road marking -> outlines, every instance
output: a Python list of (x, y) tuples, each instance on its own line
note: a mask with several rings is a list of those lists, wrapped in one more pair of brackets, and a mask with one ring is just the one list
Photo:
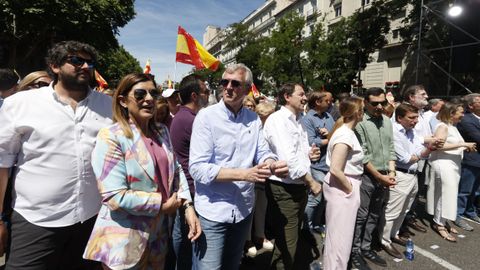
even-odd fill
[(439, 248), (439, 246), (437, 245), (433, 245), (429, 247), (432, 249), (434, 249), (434, 250)]
[(430, 259), (444, 267), (451, 270), (460, 270), (462, 269), (458, 267), (439, 257), (432, 253), (417, 246), (415, 246), (415, 252), (416, 252)]

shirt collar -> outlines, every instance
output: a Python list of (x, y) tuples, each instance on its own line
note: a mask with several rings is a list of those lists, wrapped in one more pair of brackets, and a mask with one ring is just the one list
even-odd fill
[[(62, 103), (65, 103), (62, 100), (55, 91), (53, 87), (53, 82), (48, 86), (47, 86), (50, 91), (51, 91), (52, 95), (56, 101), (58, 101)], [(88, 87), (88, 92), (85, 98), (79, 102), (78, 103), (78, 104), (82, 103), (83, 104), (88, 102), (93, 92), (92, 88)]]
[(289, 118), (295, 121), (298, 121), (300, 118), (300, 113), (298, 116), (293, 114), (291, 111), (284, 106), (281, 106), (280, 109), (281, 112)]
[(223, 99), (218, 103), (221, 108), (227, 115), (229, 119), (235, 119), (242, 116), (243, 114), (243, 110), (246, 109), (242, 106), (236, 116), (232, 111), (227, 108), (223, 100)]
[(192, 110), (186, 106), (182, 105), (182, 107), (181, 105), (179, 111), (183, 110), (188, 112), (193, 115), (196, 115), (196, 113)]

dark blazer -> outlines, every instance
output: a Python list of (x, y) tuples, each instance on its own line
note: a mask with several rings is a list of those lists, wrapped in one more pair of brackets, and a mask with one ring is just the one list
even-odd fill
[[(461, 121), (457, 126), (458, 129), (465, 141), (466, 142), (475, 142), (477, 145), (477, 147), (480, 146), (480, 121), (472, 112), (467, 112)], [(475, 167), (480, 167), (480, 152), (475, 152), (471, 153), (464, 151), (463, 165), (464, 164)]]

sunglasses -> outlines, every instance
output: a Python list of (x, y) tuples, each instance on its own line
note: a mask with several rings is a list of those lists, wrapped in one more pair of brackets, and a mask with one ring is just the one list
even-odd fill
[(29, 87), (34, 88), (39, 88), (49, 86), (49, 83), (42, 81), (38, 81), (40, 82), (36, 82), (30, 85), (29, 86)]
[(384, 107), (388, 105), (388, 101), (386, 99), (385, 101), (379, 102), (369, 102), (370, 105), (374, 107), (377, 107), (380, 103), (382, 106), (383, 107)]
[(136, 100), (139, 101), (143, 100), (147, 96), (147, 92), (149, 93), (152, 98), (152, 99), (156, 100), (160, 99), (161, 95), (160, 91), (157, 89), (152, 89), (148, 90), (142, 89), (136, 89), (133, 91), (133, 95)]
[(73, 64), (71, 65), (78, 67), (82, 67), (86, 62), (89, 69), (94, 68), (95, 64), (95, 61), (91, 59), (87, 59), (77, 56), (68, 56), (66, 59), (68, 63)]
[(227, 87), (231, 82), (231, 86), (234, 88), (237, 88), (241, 86), (241, 82), (236, 80), (231, 80), (223, 79), (220, 81), (220, 85), (223, 87)]

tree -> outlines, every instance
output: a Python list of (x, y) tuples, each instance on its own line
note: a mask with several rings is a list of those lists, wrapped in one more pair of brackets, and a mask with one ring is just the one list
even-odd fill
[(302, 34), (302, 30), (305, 25), (305, 19), (299, 16), (298, 13), (292, 12), (279, 20), (276, 28), (272, 33), (271, 37), (266, 40), (266, 49), (262, 55), (259, 62), (259, 68), (264, 71), (264, 76), (271, 82), (274, 89), (279, 87), (286, 82), (297, 82), (304, 83), (304, 69), (302, 66), (304, 63), (304, 44), (305, 40)]
[(116, 37), (120, 28), (127, 24), (135, 16), (133, 0), (24, 0), (20, 1), (14, 0), (1, 0), (0, 5), (0, 65), (4, 67), (15, 67), (19, 72), (24, 74), (34, 70), (45, 68), (44, 59), (48, 48), (58, 41), (65, 40), (76, 40), (92, 44), (100, 53), (119, 46)]
[(113, 49), (111, 49), (99, 55), (98, 64), (97, 69), (109, 84), (109, 88), (115, 88), (120, 80), (126, 75), (132, 73), (141, 73), (142, 69), (138, 60), (131, 55), (123, 46)]

